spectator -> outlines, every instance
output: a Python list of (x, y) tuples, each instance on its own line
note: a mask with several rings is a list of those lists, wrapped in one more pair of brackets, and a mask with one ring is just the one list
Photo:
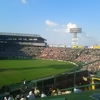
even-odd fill
[(82, 92), (82, 90), (74, 88), (74, 93)]
[(26, 100), (25, 96), (23, 94), (20, 100)]
[(62, 94), (59, 88), (57, 88), (57, 95), (61, 95)]
[(11, 94), (8, 98), (8, 100), (14, 100), (13, 96)]
[(45, 93), (43, 91), (41, 94), (41, 97), (46, 97)]
[(4, 100), (7, 100), (7, 97), (4, 97)]
[(20, 98), (21, 98), (19, 94), (15, 97), (15, 100), (20, 100)]
[(40, 90), (38, 90), (37, 86), (34, 90), (35, 97), (38, 98), (40, 95)]
[(28, 100), (29, 98), (30, 100), (35, 98), (35, 95), (31, 92), (33, 91), (30, 91), (28, 97), (27, 95)]

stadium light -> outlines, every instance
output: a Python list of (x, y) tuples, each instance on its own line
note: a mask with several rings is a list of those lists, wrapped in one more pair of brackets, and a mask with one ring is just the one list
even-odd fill
[(78, 44), (78, 40), (77, 33), (81, 33), (82, 32), (82, 28), (70, 28), (70, 33), (73, 33), (74, 35), (72, 39), (72, 44), (73, 46), (77, 46)]

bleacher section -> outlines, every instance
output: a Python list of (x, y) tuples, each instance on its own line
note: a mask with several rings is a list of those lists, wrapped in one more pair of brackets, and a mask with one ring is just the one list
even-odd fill
[(83, 66), (82, 70), (87, 70), (96, 72), (97, 70), (97, 73), (100, 69), (99, 67), (100, 65), (100, 60), (99, 62), (100, 58), (100, 50), (98, 49), (78, 49), (80, 48), (76, 49), (63, 47), (49, 47), (45, 48), (42, 52), (41, 55), (37, 56), (38, 58), (51, 59), (58, 60), (71, 61), (77, 63), (77, 64), (84, 63), (84, 68)]
[(0, 53), (0, 57), (5, 57), (12, 58), (10, 57), (17, 58), (33, 58), (37, 56), (37, 55), (41, 53), (44, 48), (45, 47), (40, 47), (30, 46), (26, 46), (22, 45), (24, 46), (20, 45), (14, 45), (16, 46), (12, 45), (10, 46), (6, 46), (3, 51), (1, 49)]

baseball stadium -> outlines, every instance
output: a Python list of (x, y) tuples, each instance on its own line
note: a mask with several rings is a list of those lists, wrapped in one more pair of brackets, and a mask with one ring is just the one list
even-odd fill
[[(32, 99), (41, 100), (86, 100), (100, 100), (100, 46), (95, 45), (90, 47), (86, 46), (74, 46), (70, 47), (58, 45), (48, 45), (47, 40), (39, 35), (38, 34), (34, 34), (14, 33), (0, 32), (0, 100), (6, 100), (6, 98), (10, 97), (11, 99), (9, 100), (18, 100), (22, 97), (26, 98), (26, 100), (34, 100)], [(75, 40), (77, 35), (75, 32), (73, 40)]]

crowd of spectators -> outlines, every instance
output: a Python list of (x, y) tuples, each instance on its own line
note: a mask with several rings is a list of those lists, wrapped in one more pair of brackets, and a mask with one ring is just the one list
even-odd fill
[(41, 51), (45, 48), (43, 47), (36, 47), (32, 46), (18, 45), (13, 45), (11, 46), (7, 46), (2, 50), (1, 48), (0, 53), (0, 57), (7, 57), (11, 58), (9, 57), (22, 58), (31, 58), (29, 57), (33, 58), (39, 54), (41, 53)]
[(100, 71), (100, 60), (99, 62), (100, 58), (100, 50), (98, 49), (84, 49), (84, 50), (76, 59), (75, 58), (73, 62), (78, 63), (84, 63), (84, 65), (82, 69), (83, 70), (88, 70), (93, 73)]
[(98, 71), (100, 70), (99, 65), (100, 67), (100, 60), (99, 62), (100, 58), (100, 50), (98, 49), (81, 49), (77, 48), (73, 49), (74, 48), (59, 47), (49, 47), (45, 48), (42, 52), (41, 55), (37, 56), (40, 58), (49, 59), (59, 60), (70, 61), (74, 62), (78, 64), (80, 63), (84, 63), (85, 64), (83, 68), (81, 69), (84, 70), (88, 70), (94, 72)]
[(32, 100), (36, 98), (41, 98), (39, 97), (43, 98), (49, 96), (54, 96), (66, 94), (70, 94), (72, 92), (67, 90), (66, 92), (66, 90), (62, 92), (59, 88), (52, 88), (54, 87), (49, 88), (48, 92), (46, 93), (44, 93), (44, 91), (39, 90), (37, 87), (33, 89), (28, 92), (20, 93), (16, 94), (18, 95), (11, 94), (7, 96), (4, 97), (3, 100)]
[(44, 49), (42, 53), (39, 57), (40, 58), (48, 59), (61, 60), (70, 60), (76, 58), (77, 52), (81, 50), (77, 49), (75, 49), (63, 47), (48, 47)]
[(100, 71), (100, 61), (96, 61), (96, 62), (89, 64), (85, 64), (87, 65), (83, 66), (82, 70), (87, 70), (91, 72), (93, 74), (95, 74)]
[(78, 56), (79, 57), (74, 60), (76, 63), (81, 62), (85, 62), (89, 63), (100, 59), (100, 54), (99, 56), (100, 52), (100, 51), (95, 49), (84, 49), (84, 51)]
[(31, 100), (35, 98), (37, 98), (37, 93), (36, 95), (37, 91), (38, 90), (40, 92), (38, 89), (33, 90), (35, 91), (29, 91), (29, 94), (28, 92), (26, 93), (18, 93), (17, 95), (11, 94), (7, 96), (4, 97), (4, 100)]

